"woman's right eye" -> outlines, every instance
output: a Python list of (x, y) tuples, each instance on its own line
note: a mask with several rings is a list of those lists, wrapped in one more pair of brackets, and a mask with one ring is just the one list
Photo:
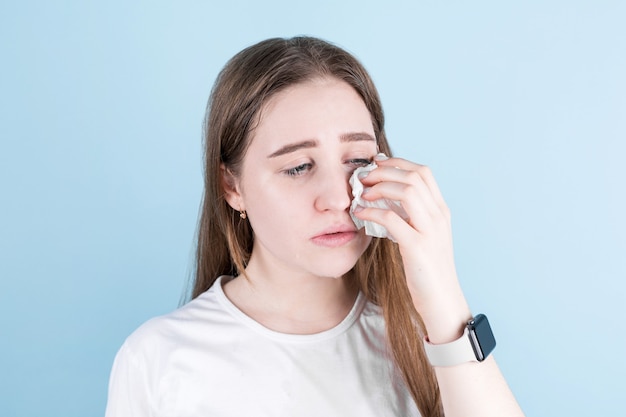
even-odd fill
[(294, 177), (302, 175), (312, 168), (312, 164), (310, 163), (304, 163), (292, 168), (282, 171), (286, 174)]

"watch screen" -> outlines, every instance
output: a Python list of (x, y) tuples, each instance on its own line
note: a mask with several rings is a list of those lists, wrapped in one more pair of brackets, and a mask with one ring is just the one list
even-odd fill
[(478, 360), (482, 361), (494, 350), (496, 343), (494, 336), (487, 318), (484, 314), (478, 314), (473, 321), (473, 327), (470, 323), (470, 335), (472, 338), (472, 346), (476, 342), (481, 352), (475, 352)]

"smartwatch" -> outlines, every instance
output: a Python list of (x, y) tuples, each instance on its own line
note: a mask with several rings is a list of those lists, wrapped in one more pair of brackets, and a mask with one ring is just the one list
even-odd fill
[(453, 342), (442, 344), (431, 344), (425, 337), (424, 342), (425, 352), (432, 366), (453, 366), (468, 362), (483, 362), (494, 349), (496, 345), (494, 336), (487, 318), (484, 314), (480, 314), (468, 321), (461, 337)]

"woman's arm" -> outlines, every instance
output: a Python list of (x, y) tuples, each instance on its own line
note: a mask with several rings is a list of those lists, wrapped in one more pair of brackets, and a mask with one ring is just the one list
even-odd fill
[[(383, 225), (398, 243), (403, 260), (408, 285), (415, 307), (424, 321), (430, 342), (434, 344), (448, 343), (459, 338), (472, 315), (458, 281), (454, 262), (450, 215), (449, 210), (428, 167), (397, 158), (376, 161), (379, 167), (360, 180), (367, 187), (371, 187), (362, 197), (367, 200), (386, 199), (399, 201), (409, 217), (404, 219), (390, 209), (365, 208), (355, 213), (359, 218)], [(492, 416), (496, 417), (513, 416), (524, 416), (492, 356), (482, 362), (472, 362), (450, 367), (436, 367), (435, 370), (440, 388), (445, 415), (449, 417)]]

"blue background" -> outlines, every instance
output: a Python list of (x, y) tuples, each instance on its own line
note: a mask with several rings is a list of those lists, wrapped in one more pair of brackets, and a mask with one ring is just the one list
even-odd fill
[(488, 313), (498, 339), (497, 359), (526, 414), (551, 416), (626, 415), (623, 401), (626, 345), (624, 306), (626, 299), (626, 167), (626, 2), (616, 1), (388, 1), (260, 1), (216, 3), (190, 0), (173, 2), (3, 1), (0, 11), (0, 416), (98, 416), (104, 412), (108, 377), (114, 355), (126, 336), (148, 318), (177, 308), (191, 274), (195, 229), (202, 188), (201, 155), (201, 122), (212, 82), (227, 59), (244, 47), (268, 37), (310, 34), (331, 40), (355, 53), (372, 73), (385, 105), (388, 133), (396, 154), (431, 166), (453, 212), (456, 256), (463, 287), (474, 311)]

